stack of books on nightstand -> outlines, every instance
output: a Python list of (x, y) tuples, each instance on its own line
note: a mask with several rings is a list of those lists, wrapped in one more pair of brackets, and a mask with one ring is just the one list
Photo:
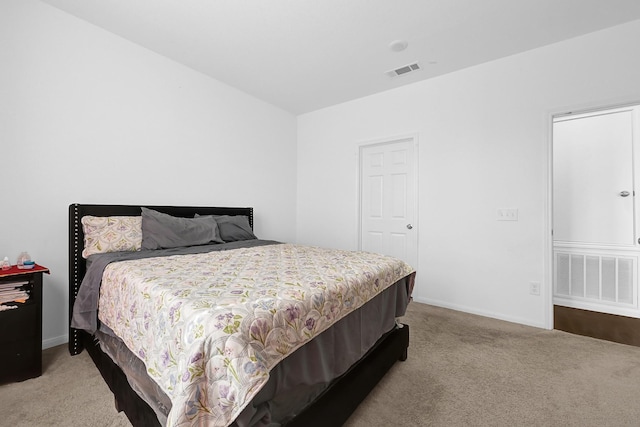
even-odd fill
[(0, 283), (0, 311), (16, 308), (18, 307), (10, 303), (23, 303), (27, 301), (29, 297), (29, 293), (23, 287), (29, 283), (28, 281), (13, 281), (11, 282), (6, 282)]

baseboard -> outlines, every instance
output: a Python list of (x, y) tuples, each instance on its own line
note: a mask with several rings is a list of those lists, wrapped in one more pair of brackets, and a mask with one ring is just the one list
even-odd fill
[(65, 344), (68, 342), (68, 334), (66, 334), (61, 336), (45, 339), (42, 342), (42, 349), (45, 349), (53, 347), (60, 345)]
[(554, 325), (555, 329), (571, 333), (634, 346), (640, 346), (640, 319), (637, 318), (598, 312), (562, 306), (554, 305)]
[(509, 322), (544, 329), (551, 329), (546, 327), (544, 323), (534, 322), (530, 319), (503, 315), (499, 313), (481, 310), (471, 307), (454, 304), (426, 298), (418, 298), (413, 299), (417, 302), (435, 306), (450, 309), (467, 313)]

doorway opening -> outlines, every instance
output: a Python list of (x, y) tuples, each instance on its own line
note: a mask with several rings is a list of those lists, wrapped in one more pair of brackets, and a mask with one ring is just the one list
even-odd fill
[(640, 140), (638, 136), (640, 129), (640, 105), (561, 115), (553, 117), (552, 140), (552, 210), (553, 308), (555, 328), (620, 342), (620, 330), (629, 324), (640, 326), (640, 310), (638, 296), (638, 274), (640, 251), (638, 224), (638, 206), (636, 191), (640, 169)]

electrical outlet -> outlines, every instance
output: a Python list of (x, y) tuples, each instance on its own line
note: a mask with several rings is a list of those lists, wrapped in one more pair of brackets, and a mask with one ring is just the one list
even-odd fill
[(536, 282), (532, 281), (531, 283), (530, 281), (530, 294), (533, 295), (540, 295), (540, 282)]
[(498, 209), (497, 212), (497, 220), (500, 221), (518, 221), (518, 209)]

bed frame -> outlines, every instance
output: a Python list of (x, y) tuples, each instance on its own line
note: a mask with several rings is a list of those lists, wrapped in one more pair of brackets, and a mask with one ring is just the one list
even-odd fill
[[(336, 379), (313, 403), (286, 425), (288, 427), (341, 426), (397, 360), (406, 360), (409, 341), (409, 328), (406, 324), (385, 334), (365, 356), (355, 364), (342, 376)], [(87, 332), (69, 327), (69, 351), (71, 355), (76, 355), (86, 349), (115, 397), (115, 406), (118, 411), (124, 411), (133, 426), (159, 426), (159, 422), (150, 406), (133, 391), (121, 369), (100, 348), (96, 338)], [(81, 256), (84, 244), (84, 235), (80, 220), (84, 215), (101, 216), (136, 216), (141, 214), (140, 206), (123, 205), (71, 204), (69, 208), (69, 322), (72, 315), (74, 302), (86, 270), (85, 260)], [(202, 215), (246, 215), (253, 228), (253, 207), (185, 207), (144, 205), (149, 208), (175, 216), (186, 217), (193, 217), (195, 213)]]

